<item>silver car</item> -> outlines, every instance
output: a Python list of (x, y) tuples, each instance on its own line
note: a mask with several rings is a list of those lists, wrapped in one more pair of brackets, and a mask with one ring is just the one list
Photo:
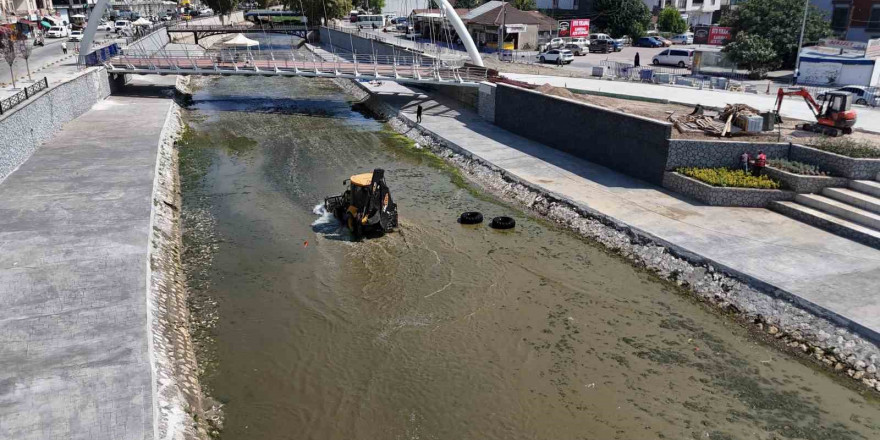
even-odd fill
[[(878, 95), (878, 88), (874, 87), (852, 86), (847, 86), (834, 90), (837, 91), (850, 92), (853, 96), (853, 103), (860, 105), (867, 105), (875, 107), (880, 105), (880, 95)], [(821, 101), (824, 97), (824, 93), (820, 93), (817, 97)]]
[(569, 43), (564, 46), (564, 49), (571, 51), (574, 56), (582, 56), (588, 54), (588, 49), (579, 44), (575, 43)]

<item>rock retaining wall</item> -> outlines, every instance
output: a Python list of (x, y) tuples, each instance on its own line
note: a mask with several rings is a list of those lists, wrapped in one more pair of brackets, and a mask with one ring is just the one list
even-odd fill
[[(341, 87), (366, 103), (367, 107), (379, 115), (389, 118), (388, 123), (396, 130), (416, 142), (418, 147), (427, 148), (461, 171), (472, 181), (491, 193), (516, 203), (533, 213), (542, 216), (602, 245), (626, 259), (681, 287), (696, 297), (759, 331), (766, 333), (781, 348), (808, 355), (818, 364), (844, 374), (866, 386), (880, 392), (880, 348), (856, 334), (824, 318), (817, 311), (782, 299), (787, 296), (757, 280), (749, 279), (741, 274), (724, 273), (698, 255), (680, 251), (676, 247), (596, 211), (558, 199), (531, 183), (522, 181), (470, 155), (467, 150), (421, 127), (355, 82), (347, 80), (335, 80)], [(766, 293), (753, 286), (764, 286)]]
[(711, 206), (756, 207), (766, 207), (774, 201), (794, 200), (795, 193), (786, 190), (716, 187), (675, 172), (665, 172), (663, 186), (670, 190), (693, 198)]
[(829, 152), (806, 146), (793, 144), (790, 149), (789, 159), (793, 161), (797, 161), (815, 165), (821, 169), (829, 172), (835, 175), (852, 179), (874, 179), (880, 172), (880, 159), (872, 159), (852, 158)]
[(50, 84), (50, 88), (37, 94), (0, 117), (0, 183), (31, 156), (41, 144), (47, 141), (66, 123), (82, 115), (95, 104), (110, 95), (110, 86), (106, 70), (102, 67), (95, 67), (84, 70), (79, 76), (60, 83)]
[(789, 155), (789, 143), (764, 143), (712, 140), (701, 140), (669, 139), (669, 151), (665, 170), (670, 171), (682, 167), (700, 167), (710, 168), (721, 167), (736, 168), (740, 166), (740, 158), (743, 152), (748, 152), (752, 157), (757, 156), (759, 151), (764, 151), (769, 159), (785, 159)]
[(841, 177), (821, 176), (802, 175), (789, 172), (769, 166), (764, 168), (763, 173), (768, 176), (783, 183), (786, 188), (798, 193), (820, 193), (826, 187), (847, 187), (849, 179)]

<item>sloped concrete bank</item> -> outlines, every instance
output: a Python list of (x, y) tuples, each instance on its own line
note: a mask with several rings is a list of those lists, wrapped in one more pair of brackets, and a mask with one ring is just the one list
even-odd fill
[(762, 285), (724, 273), (707, 262), (700, 256), (677, 249), (669, 243), (659, 243), (654, 238), (601, 213), (541, 190), (537, 185), (515, 178), (502, 170), (473, 156), (464, 148), (445, 139), (439, 134), (427, 131), (368, 91), (355, 81), (336, 79), (336, 83), (366, 105), (371, 111), (387, 119), (392, 128), (441, 157), (485, 190), (599, 243), (612, 252), (680, 287), (694, 297), (763, 335), (768, 341), (789, 352), (853, 379), (854, 384), (880, 392), (880, 349), (873, 343), (846, 328), (844, 323), (835, 323), (803, 307), (782, 299), (771, 286)]
[[(148, 322), (152, 337), (150, 348), (154, 388), (154, 428), (157, 439), (204, 439), (217, 437), (222, 424), (220, 405), (202, 393), (194, 345), (190, 332), (190, 315), (181, 256), (183, 251), (182, 237), (180, 180), (178, 166), (178, 153), (174, 145), (183, 129), (180, 117), (180, 107), (174, 102), (164, 125), (159, 146), (152, 201), (148, 272)], [(180, 76), (177, 83), (178, 92), (186, 92), (188, 81)]]

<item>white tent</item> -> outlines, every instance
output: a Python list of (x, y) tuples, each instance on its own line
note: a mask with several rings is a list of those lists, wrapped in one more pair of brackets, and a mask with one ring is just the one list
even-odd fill
[(141, 17), (132, 23), (133, 26), (149, 26), (153, 24), (148, 20), (142, 17)]
[(259, 42), (255, 40), (249, 39), (240, 33), (231, 39), (223, 43), (223, 46), (227, 47), (238, 48), (248, 48), (254, 46), (259, 46)]
[(77, 14), (70, 16), (70, 18), (86, 18), (86, 16), (82, 14)]

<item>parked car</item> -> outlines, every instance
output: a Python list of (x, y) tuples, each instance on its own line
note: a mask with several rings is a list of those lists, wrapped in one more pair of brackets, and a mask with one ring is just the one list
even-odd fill
[(78, 42), (82, 41), (83, 37), (83, 31), (81, 30), (74, 30), (70, 32), (69, 41), (74, 42)]
[(550, 41), (550, 47), (553, 48), (559, 48), (563, 46), (564, 46), (565, 42), (562, 38), (552, 38)]
[[(878, 89), (873, 87), (870, 88), (861, 86), (847, 86), (834, 90), (837, 91), (848, 92), (852, 94), (854, 104), (876, 106), (880, 105), (880, 95), (878, 95)], [(817, 94), (817, 100), (822, 101), (826, 92)]]
[(663, 43), (655, 37), (640, 37), (633, 46), (640, 47), (648, 47), (650, 48), (663, 47)]
[(559, 63), (561, 58), (561, 62), (565, 64), (570, 64), (574, 60), (574, 56), (570, 50), (564, 49), (552, 49), (544, 53), (539, 54), (539, 61), (543, 63)]
[(657, 65), (674, 65), (681, 67), (691, 66), (693, 61), (694, 51), (687, 49), (666, 49), (654, 56), (652, 60), (652, 64)]
[(569, 43), (564, 46), (564, 49), (570, 50), (575, 56), (582, 56), (588, 54), (588, 49), (581, 45), (576, 43)]
[(581, 47), (585, 47), (589, 46), (589, 38), (579, 37), (571, 40), (570, 43), (580, 45)]
[(671, 38), (672, 43), (675, 44), (688, 45), (693, 44), (693, 33), (685, 33), (683, 34), (676, 35)]
[(111, 32), (115, 30), (115, 27), (113, 22), (103, 22), (99, 24), (98, 30), (102, 30), (104, 31)]
[(628, 36), (624, 36), (615, 40), (618, 44), (619, 42), (620, 47), (624, 47), (632, 44), (632, 39)]
[(67, 27), (63, 26), (53, 26), (49, 28), (46, 34), (48, 38), (62, 38), (68, 36), (68, 31)]
[(663, 45), (665, 47), (669, 47), (673, 45), (672, 41), (663, 37), (657, 36), (653, 38), (655, 38), (660, 41)]
[(132, 30), (132, 26), (130, 21), (126, 20), (117, 20), (114, 24), (114, 29), (116, 33), (126, 33)]
[(613, 51), (618, 52), (622, 51), (624, 45), (621, 41), (613, 39), (609, 41), (611, 43), (613, 47)]
[(589, 53), (609, 53), (615, 51), (614, 44), (613, 40), (608, 39), (608, 40), (598, 39), (592, 41), (589, 47)]

